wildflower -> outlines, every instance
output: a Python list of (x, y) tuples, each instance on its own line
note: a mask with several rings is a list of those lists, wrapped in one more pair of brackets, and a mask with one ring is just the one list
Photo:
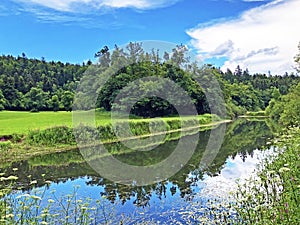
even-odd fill
[(30, 197), (30, 195), (28, 194), (22, 194), (24, 195), (20, 195), (15, 198), (18, 199), (19, 199), (23, 197)]
[(13, 218), (15, 216), (12, 214), (8, 214), (4, 217), (9, 218)]
[(9, 180), (18, 180), (18, 177), (16, 176), (10, 176), (6, 179)]
[(287, 201), (284, 205), (285, 207), (285, 211), (287, 215), (289, 211), (288, 208), (289, 204), (288, 206), (288, 202)]
[(274, 174), (277, 173), (273, 170), (270, 170), (269, 173), (270, 174)]
[(38, 196), (32, 195), (31, 198), (35, 200), (40, 200), (42, 199)]
[(37, 182), (38, 181), (34, 180), (30, 182), (30, 185), (35, 184), (37, 184)]
[(282, 173), (288, 171), (289, 171), (291, 170), (287, 167), (283, 167), (279, 169), (279, 172)]
[(19, 178), (16, 176), (10, 176), (8, 177), (0, 177), (0, 181), (11, 180), (16, 180)]
[(54, 203), (55, 201), (52, 199), (48, 199), (49, 204), (50, 203)]

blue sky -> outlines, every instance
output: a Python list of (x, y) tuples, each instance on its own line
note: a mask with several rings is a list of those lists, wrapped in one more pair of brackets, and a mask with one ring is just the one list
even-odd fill
[[(28, 57), (39, 58), (44, 57), (48, 60), (79, 63), (92, 58), (95, 52), (105, 45), (112, 48), (115, 44), (122, 45), (131, 41), (158, 40), (172, 42), (178, 44), (182, 43), (187, 45), (198, 53), (200, 58), (206, 62), (211, 62), (223, 68), (227, 67), (234, 69), (237, 64), (249, 68), (250, 72), (265, 72), (270, 70), (279, 73), (286, 71), (293, 71), (292, 66), (293, 57), (297, 52), (297, 45), (300, 40), (299, 23), (300, 19), (298, 15), (300, 8), (299, 0), (274, 1), (254, 0), (1, 0), (0, 5), (0, 54), (11, 54), (17, 56), (24, 52)], [(282, 34), (276, 40), (272, 40), (274, 35), (278, 36), (280, 29)], [(288, 29), (290, 25), (295, 31)], [(281, 17), (276, 19), (274, 15)], [(291, 32), (289, 36), (287, 32)]]

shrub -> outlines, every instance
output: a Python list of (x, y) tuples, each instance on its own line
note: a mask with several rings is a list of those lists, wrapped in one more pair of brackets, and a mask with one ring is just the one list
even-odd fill
[(54, 127), (43, 130), (38, 130), (30, 131), (28, 134), (26, 139), (29, 144), (38, 145), (42, 145), (51, 146), (59, 144), (75, 144), (75, 138), (73, 134), (73, 129), (65, 126), (60, 126), (62, 127)]
[(12, 145), (11, 141), (7, 140), (9, 141), (0, 141), (0, 151), (6, 151), (10, 149), (11, 147), (11, 143)]

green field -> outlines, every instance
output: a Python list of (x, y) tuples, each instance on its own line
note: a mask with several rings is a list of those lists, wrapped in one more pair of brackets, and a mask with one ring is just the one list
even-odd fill
[[(38, 129), (43, 129), (55, 126), (59, 126), (63, 125), (71, 127), (72, 125), (72, 112), (45, 112), (33, 113), (29, 112), (9, 111), (0, 111), (0, 135), (9, 135), (14, 133), (19, 134), (25, 134), (29, 132), (27, 131)], [(110, 114), (106, 112), (96, 112), (96, 118), (97, 124), (108, 124), (110, 121)]]
[[(45, 129), (50, 127), (61, 126), (65, 126), (72, 127), (72, 112), (40, 112), (36, 113), (15, 111), (0, 111), (0, 136), (6, 135), (17, 134), (27, 134), (31, 130), (41, 129)], [(109, 112), (101, 111), (97, 111), (95, 115), (96, 121), (96, 126), (102, 125), (106, 125), (111, 123), (111, 115)], [(200, 124), (205, 124), (209, 122), (211, 116), (208, 114), (204, 115), (199, 115), (198, 117)], [(79, 115), (88, 122), (92, 121), (89, 113), (85, 112), (81, 112), (83, 116)], [(174, 120), (179, 118), (177, 117), (168, 117), (163, 120)], [(134, 119), (137, 121), (143, 120), (146, 121), (151, 119)], [(190, 119), (192, 116), (186, 116), (185, 119)]]

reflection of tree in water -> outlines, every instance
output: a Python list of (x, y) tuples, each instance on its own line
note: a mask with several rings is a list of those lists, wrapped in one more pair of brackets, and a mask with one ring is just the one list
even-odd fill
[[(167, 180), (155, 184), (144, 186), (130, 186), (121, 184), (117, 184), (99, 176), (84, 160), (78, 151), (72, 151), (36, 157), (27, 161), (15, 163), (10, 167), (0, 170), (8, 174), (14, 174), (19, 177), (18, 186), (25, 190), (32, 188), (29, 184), (31, 180), (38, 180), (37, 186), (44, 186), (44, 180), (50, 180), (56, 183), (88, 176), (90, 178), (86, 185), (93, 185), (105, 187), (103, 191), (99, 194), (113, 203), (120, 201), (124, 204), (132, 199), (134, 204), (140, 207), (148, 206), (153, 195), (160, 199), (166, 198), (168, 192), (172, 195), (179, 193), (181, 197), (187, 200), (192, 200), (194, 193), (192, 188), (197, 186), (198, 181), (203, 180), (203, 175), (206, 174), (213, 176), (217, 175), (225, 164), (227, 158), (230, 156), (234, 158), (238, 156), (245, 160), (249, 155), (252, 156), (253, 150), (258, 149), (266, 145), (267, 139), (272, 137), (272, 135), (266, 124), (267, 123), (242, 120), (239, 120), (228, 125), (222, 146), (212, 164), (207, 168), (200, 170), (199, 165), (209, 139), (210, 131), (200, 132), (199, 141), (196, 149), (193, 155), (187, 164), (183, 166), (181, 170)], [(131, 164), (137, 161), (143, 160), (144, 166), (154, 161), (142, 159), (146, 157), (156, 157), (157, 161), (163, 160), (173, 151), (177, 144), (177, 141), (171, 141), (157, 147), (155, 150), (147, 152), (137, 152), (122, 154), (118, 155), (118, 159)], [(13, 168), (19, 168), (19, 171), (13, 171)], [(41, 174), (45, 174), (43, 180)], [(27, 177), (29, 173), (32, 177)]]
[(272, 133), (264, 121), (254, 121), (238, 120), (233, 123), (229, 124), (227, 128), (225, 137), (221, 148), (213, 163), (209, 167), (205, 172), (210, 176), (214, 176), (218, 174), (226, 161), (227, 157), (232, 157), (233, 159), (238, 156), (245, 162), (247, 157), (253, 157), (253, 151), (257, 149), (261, 151), (266, 144), (268, 139), (273, 137)]

